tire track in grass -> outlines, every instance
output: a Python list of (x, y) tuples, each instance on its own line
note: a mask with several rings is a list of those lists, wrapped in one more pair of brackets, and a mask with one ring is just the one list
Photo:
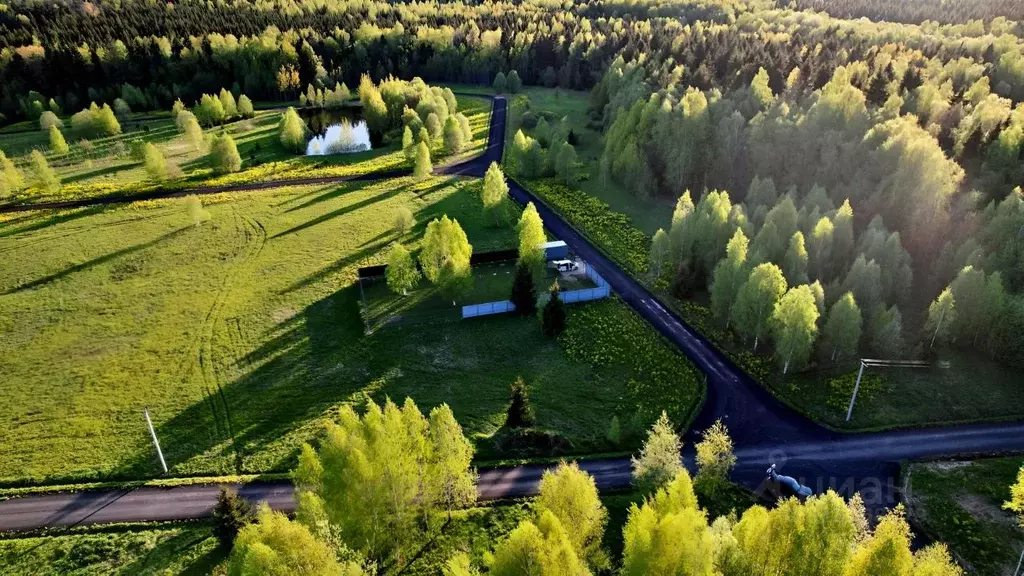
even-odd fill
[[(203, 324), (201, 341), (198, 350), (198, 360), (200, 371), (210, 402), (218, 429), (229, 441), (234, 457), (235, 472), (240, 472), (242, 465), (242, 455), (235, 442), (230, 407), (223, 389), (216, 356), (216, 336), (219, 325), (224, 323), (230, 339), (231, 328), (222, 317), (225, 306), (233, 290), (236, 277), (251, 265), (263, 250), (267, 237), (266, 231), (262, 224), (253, 218), (242, 214), (232, 205), (236, 228), (242, 233), (244, 240), (241, 258), (230, 269), (225, 276)], [(223, 423), (218, 415), (219, 408), (223, 409)]]

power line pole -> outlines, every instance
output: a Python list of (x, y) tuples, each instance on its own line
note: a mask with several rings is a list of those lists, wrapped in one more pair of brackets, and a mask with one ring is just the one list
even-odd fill
[(857, 397), (859, 391), (859, 387), (865, 368), (870, 367), (911, 368), (928, 368), (930, 364), (923, 361), (895, 360), (861, 359), (860, 367), (854, 389), (848, 409), (846, 417), (847, 423), (851, 419), (852, 413)]
[(148, 412), (148, 407), (144, 411), (146, 422), (154, 444), (164, 473), (166, 474), (168, 470), (160, 445)]

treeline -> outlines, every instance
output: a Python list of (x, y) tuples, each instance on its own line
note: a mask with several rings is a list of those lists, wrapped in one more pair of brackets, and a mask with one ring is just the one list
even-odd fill
[[(653, 275), (681, 297), (708, 288), (717, 320), (756, 345), (771, 337), (782, 368), (805, 364), (817, 348), (822, 360), (832, 361), (868, 350), (875, 356), (899, 357), (925, 338), (929, 346), (938, 329), (948, 339), (1017, 362), (1024, 311), (1024, 272), (1019, 231), (1024, 222), (1019, 188), (1024, 137), (1024, 106), (991, 92), (985, 67), (934, 59), (921, 71), (892, 53), (874, 52), (868, 61), (840, 66), (819, 89), (795, 66), (777, 94), (768, 71), (761, 68), (748, 85), (724, 94), (672, 81), (656, 90), (661, 64), (616, 61), (592, 96), (608, 126), (599, 174), (643, 196), (679, 196), (682, 190), (706, 191), (679, 197), (670, 230), (655, 234), (650, 258)], [(922, 330), (927, 304), (949, 285), (963, 305), (963, 317), (950, 315), (943, 330), (935, 315)], [(979, 321), (989, 328), (983, 335), (976, 332)], [(971, 282), (953, 281), (966, 273)], [(968, 184), (987, 193), (969, 192)]]
[[(893, 78), (901, 80), (909, 67), (914, 75), (931, 75), (932, 61), (957, 63), (971, 74), (981, 66), (994, 94), (1024, 100), (1024, 62), (1017, 23), (996, 19), (976, 30), (963, 25), (908, 28), (772, 9), (760, 2), (705, 0), (668, 3), (578, 2), (567, 8), (556, 2), (427, 5), (382, 3), (256, 2), (155, 4), (141, 1), (86, 3), (80, 10), (70, 4), (17, 1), (0, 13), (0, 81), (5, 87), (0, 110), (9, 120), (25, 117), (21, 100), (32, 90), (56, 100), (62, 109), (78, 109), (89, 102), (110, 103), (119, 96), (135, 109), (166, 109), (175, 98), (189, 100), (227, 87), (259, 99), (295, 98), (304, 87), (327, 90), (342, 82), (353, 87), (364, 72), (376, 79), (420, 76), (429, 81), (489, 83), (498, 71), (518, 70), (523, 83), (589, 90), (618, 55), (630, 62), (642, 54), (650, 63), (651, 79), (661, 86), (672, 80), (703, 89), (732, 90), (748, 84), (760, 67), (766, 69), (773, 91), (781, 91), (789, 74), (797, 66), (809, 88), (822, 88), (836, 67), (857, 60), (872, 62), (880, 54), (902, 63), (893, 69)], [(122, 95), (126, 83), (143, 96), (136, 105)], [(953, 97), (958, 97), (964, 89), (954, 80)]]
[(826, 12), (836, 17), (852, 19), (859, 18), (918, 24), (927, 21), (949, 24), (964, 23), (971, 21), (989, 21), (999, 17), (1010, 20), (1024, 21), (1024, 5), (1016, 0), (919, 0), (900, 2), (894, 2), (886, 0), (780, 0), (781, 5)]
[(133, 0), (114, 6), (101, 3), (83, 11), (64, 4), (16, 3), (0, 14), (0, 45), (0, 81), (5, 87), (0, 109), (9, 119), (24, 117), (20, 101), (31, 89), (59, 101), (62, 108), (75, 109), (85, 101), (112, 102), (126, 82), (139, 87), (153, 109), (167, 108), (175, 98), (190, 99), (228, 87), (260, 99), (295, 98), (302, 87), (329, 88), (340, 82), (353, 87), (366, 72), (378, 81), (390, 75), (406, 78), (418, 75), (430, 81), (488, 83), (498, 70), (520, 69), (523, 82), (586, 89), (599, 79), (605, 63), (639, 32), (620, 20), (590, 21), (572, 12), (531, 4), (509, 5), (506, 17), (488, 7), (450, 4), (430, 8), (370, 3), (339, 12), (316, 9), (280, 12), (255, 8), (256, 3), (236, 2), (229, 6), (186, 3), (162, 6)]
[[(737, 460), (726, 427), (719, 422), (707, 430), (696, 447), (697, 475), (692, 477), (681, 463), (681, 442), (664, 413), (650, 431), (640, 454), (633, 460), (633, 483), (644, 495), (643, 503), (631, 505), (622, 533), (624, 547), (620, 566), (610, 556), (603, 543), (610, 514), (600, 499), (595, 479), (573, 462), (543, 472), (537, 497), (516, 527), (492, 541), (473, 541), (471, 551), (449, 550), (432, 572), (452, 576), (491, 575), (583, 576), (615, 569), (625, 575), (678, 574), (737, 576), (764, 572), (826, 576), (962, 576), (943, 543), (911, 552), (912, 535), (901, 506), (887, 513), (872, 528), (859, 494), (847, 501), (832, 491), (800, 501), (790, 497), (771, 510), (759, 505), (711, 518), (706, 506), (730, 490), (728, 477)], [(294, 474), (297, 509), (293, 520), (262, 505), (254, 514), (238, 497), (223, 493), (214, 514), (220, 539), (231, 551), (229, 573), (236, 576), (264, 574), (355, 575), (401, 572), (432, 546), (439, 546), (460, 532), (451, 511), (472, 505), (477, 499), (477, 476), (471, 465), (473, 450), (448, 406), (441, 405), (424, 416), (409, 398), (401, 407), (388, 400), (383, 407), (370, 402), (364, 416), (343, 406), (338, 423), (329, 423), (317, 449), (304, 445)], [(511, 421), (517, 405), (514, 395), (507, 418)]]

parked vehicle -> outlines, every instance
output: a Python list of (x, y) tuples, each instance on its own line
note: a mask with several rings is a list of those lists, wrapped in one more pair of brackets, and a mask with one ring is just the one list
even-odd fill
[(573, 260), (555, 260), (551, 262), (556, 268), (560, 272), (571, 272), (579, 270), (579, 263)]

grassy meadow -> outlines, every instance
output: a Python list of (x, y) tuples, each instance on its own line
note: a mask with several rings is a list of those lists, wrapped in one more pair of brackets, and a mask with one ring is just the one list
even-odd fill
[[(62, 189), (53, 195), (29, 188), (4, 200), (25, 203), (98, 197), (107, 195), (145, 192), (159, 188), (183, 189), (201, 186), (232, 185), (261, 181), (330, 176), (344, 176), (411, 167), (400, 148), (400, 137), (370, 151), (356, 153), (308, 157), (291, 153), (280, 144), (277, 126), (281, 114), (277, 110), (256, 111), (256, 118), (239, 120), (205, 130), (207, 141), (197, 150), (178, 132), (172, 119), (164, 118), (124, 122), (121, 135), (91, 140), (88, 152), (73, 134), (66, 120), (64, 133), (71, 150), (62, 156), (49, 152), (48, 133), (41, 131), (2, 135), (0, 147), (22, 170), (29, 186), (33, 177), (27, 155), (34, 149), (42, 150), (62, 182)], [(466, 115), (473, 131), (473, 139), (458, 155), (446, 156), (441, 139), (435, 139), (431, 151), (434, 165), (462, 160), (482, 152), (487, 142), (491, 103), (483, 98), (458, 97), (458, 110)], [(209, 135), (229, 133), (236, 142), (243, 168), (237, 173), (217, 175), (209, 167), (207, 157)], [(165, 154), (172, 177), (164, 182), (151, 182), (142, 162), (131, 157), (131, 143), (136, 140), (154, 143)]]
[[(511, 382), (520, 375), (530, 383), (539, 428), (561, 439), (561, 451), (582, 452), (616, 449), (604, 436), (613, 414), (623, 419), (624, 437), (650, 423), (663, 406), (682, 421), (699, 401), (699, 381), (692, 367), (621, 303), (610, 301), (571, 309), (569, 331), (586, 336), (555, 341), (542, 336), (536, 318), (496, 317), (463, 322), (400, 325), (364, 335), (356, 268), (381, 262), (395, 235), (390, 226), (397, 207), (406, 206), (418, 222), (402, 242), (415, 251), (428, 221), (445, 213), (460, 221), (476, 251), (510, 248), (516, 244), (514, 227), (489, 227), (478, 196), (479, 181), (435, 177), (419, 183), (409, 178), (318, 187), (290, 188), (202, 197), (212, 218), (196, 227), (180, 198), (52, 213), (9, 214), (0, 221), (0, 347), (7, 352), (0, 364), (0, 380), (13, 384), (0, 390), (0, 484), (7, 485), (159, 476), (159, 470), (141, 412), (149, 408), (173, 477), (288, 470), (298, 447), (344, 404), (411, 396), (424, 408), (449, 402), (483, 459), (542, 454), (536, 447), (498, 443)], [(678, 384), (654, 396), (643, 393), (661, 369)], [(613, 330), (601, 321), (612, 313), (635, 322), (634, 331)]]
[(220, 550), (211, 525), (204, 523), (172, 525), (134, 525), (114, 526), (100, 530), (78, 530), (67, 534), (55, 536), (0, 539), (0, 563), (4, 568), (4, 574), (12, 576), (34, 576), (46, 574), (60, 574), (80, 576), (93, 575), (158, 575), (171, 574), (194, 575), (227, 574), (226, 554)]
[(929, 538), (947, 543), (951, 550), (972, 574), (980, 576), (1000, 576), (1013, 574), (1024, 545), (1024, 530), (1018, 525), (1016, 515), (1002, 509), (1002, 504), (1010, 498), (1009, 486), (1015, 481), (1017, 472), (1024, 463), (1024, 458), (1018, 456), (967, 461), (945, 461), (916, 463), (909, 465), (907, 499), (911, 519), (922, 528)]

